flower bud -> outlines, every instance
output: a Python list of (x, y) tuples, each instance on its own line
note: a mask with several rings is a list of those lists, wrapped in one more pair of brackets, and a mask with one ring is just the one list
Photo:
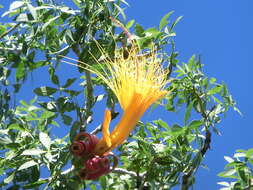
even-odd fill
[(71, 146), (70, 149), (72, 153), (76, 156), (81, 156), (86, 150), (86, 146), (84, 142), (80, 141), (74, 141)]

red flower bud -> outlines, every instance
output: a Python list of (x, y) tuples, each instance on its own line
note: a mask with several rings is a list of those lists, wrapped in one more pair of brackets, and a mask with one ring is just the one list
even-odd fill
[(85, 167), (88, 172), (89, 170), (89, 173), (94, 173), (98, 171), (101, 167), (99, 163), (100, 159), (100, 157), (98, 156), (96, 156), (92, 158), (87, 160), (85, 163)]
[(93, 152), (93, 150), (98, 142), (100, 140), (94, 135), (92, 135), (84, 132), (80, 132), (75, 138), (74, 140), (80, 142), (80, 141), (84, 143), (85, 145), (85, 153), (88, 154)]
[[(102, 157), (96, 156), (90, 159), (86, 160), (85, 165), (85, 174), (86, 172), (84, 179), (91, 180), (97, 179), (99, 177), (110, 172), (110, 162), (108, 158), (106, 157)], [(83, 174), (82, 176), (84, 176)]]
[(81, 156), (86, 150), (86, 146), (84, 142), (80, 141), (74, 141), (71, 146), (70, 149), (72, 153), (76, 156)]

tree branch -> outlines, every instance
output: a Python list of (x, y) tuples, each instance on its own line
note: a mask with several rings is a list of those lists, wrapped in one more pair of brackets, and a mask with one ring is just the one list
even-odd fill
[[(181, 190), (188, 190), (188, 189), (191, 185), (191, 179), (193, 175), (198, 168), (198, 166), (194, 167), (193, 166), (189, 168), (188, 172), (183, 175), (182, 180)], [(207, 151), (210, 147), (211, 141), (211, 133), (208, 128), (208, 127), (209, 126), (205, 126), (205, 139), (204, 143), (201, 148), (199, 152), (201, 153), (202, 158), (203, 158)], [(205, 121), (208, 121), (208, 115), (205, 108), (201, 98), (198, 93), (196, 89), (195, 88), (193, 89), (195, 96), (196, 96), (198, 101), (200, 105), (200, 108), (201, 114)], [(206, 123), (204, 124), (206, 125)], [(196, 156), (198, 156), (197, 154)]]
[(3, 38), (17, 28), (21, 23), (17, 23), (17, 24), (13, 26), (8, 30), (1, 35), (0, 38), (1, 40)]
[(142, 178), (144, 177), (144, 174), (142, 174), (138, 176), (135, 172), (131, 171), (121, 168), (116, 168), (111, 172), (113, 173), (122, 174), (126, 174), (131, 176), (132, 177), (139, 178), (137, 177)]
[(94, 135), (101, 131), (102, 129), (102, 125), (101, 124), (95, 128), (90, 134)]

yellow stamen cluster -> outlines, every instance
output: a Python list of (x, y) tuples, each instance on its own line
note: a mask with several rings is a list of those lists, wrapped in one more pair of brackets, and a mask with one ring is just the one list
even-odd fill
[(110, 151), (122, 143), (129, 135), (134, 128), (138, 121), (144, 113), (150, 106), (152, 104), (160, 98), (168, 93), (164, 89), (165, 85), (168, 83), (166, 74), (167, 74), (161, 66), (161, 62), (156, 53), (152, 50), (146, 55), (140, 54), (136, 45), (133, 45), (133, 48), (128, 52), (128, 56), (126, 59), (123, 53), (116, 53), (116, 57), (114, 60), (106, 59), (105, 64), (107, 70), (99, 71), (90, 69), (90, 70), (99, 76), (109, 87), (115, 94), (123, 110), (123, 115), (119, 122), (111, 133), (109, 131), (109, 126), (111, 119), (111, 114), (109, 110), (106, 110), (105, 113), (102, 132), (103, 136), (95, 148), (95, 154), (102, 155), (105, 153)]

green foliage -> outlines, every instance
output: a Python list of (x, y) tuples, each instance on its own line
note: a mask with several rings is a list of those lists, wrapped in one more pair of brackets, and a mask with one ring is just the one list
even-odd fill
[(229, 178), (233, 180), (229, 182), (225, 181), (224, 181), (217, 183), (223, 186), (220, 190), (242, 190), (247, 189), (252, 190), (253, 188), (253, 149), (248, 149), (250, 150), (237, 150), (235, 154), (234, 153), (233, 158), (226, 156), (224, 157), (225, 159), (228, 163), (225, 167), (225, 171), (219, 173), (218, 176), (225, 178)]
[[(39, 0), (31, 1), (21, 0), (11, 2), (9, 9), (2, 16), (9, 16), (12, 21), (0, 25), (0, 102), (0, 169), (1, 179), (0, 186), (4, 189), (80, 189), (85, 188), (98, 189), (171, 189), (180, 185), (182, 190), (186, 190), (193, 185), (196, 179), (194, 175), (201, 163), (210, 145), (212, 131), (219, 134), (217, 125), (230, 106), (239, 112), (224, 82), (218, 83), (215, 78), (209, 78), (204, 74), (201, 62), (196, 56), (192, 56), (187, 63), (179, 63), (173, 40), (175, 35), (174, 28), (182, 17), (178, 17), (171, 23), (170, 18), (173, 12), (169, 12), (161, 19), (159, 26), (146, 29), (133, 20), (126, 22), (126, 16), (124, 12), (125, 1), (83, 0), (72, 0), (76, 7), (69, 7), (61, 3), (57, 4), (53, 1)], [(110, 17), (120, 20), (129, 31), (133, 31), (133, 36), (141, 49), (146, 49), (155, 44), (156, 49), (168, 71), (168, 77), (171, 82), (168, 86), (169, 93), (162, 104), (169, 114), (174, 114), (183, 108), (185, 114), (181, 123), (167, 123), (160, 119), (144, 123), (140, 121), (133, 134), (117, 151), (120, 158), (120, 166), (113, 172), (94, 181), (87, 181), (81, 180), (76, 171), (71, 167), (73, 158), (69, 150), (70, 144), (78, 132), (88, 130), (95, 114), (94, 106), (101, 100), (113, 111), (113, 120), (118, 114), (115, 110), (117, 99), (104, 83), (89, 72), (79, 67), (80, 76), (65, 79), (59, 72), (59, 67), (65, 55), (74, 56), (80, 62), (96, 67), (98, 60), (104, 60), (98, 47), (98, 43), (108, 56), (113, 60), (116, 45), (121, 50), (130, 47), (125, 31), (117, 33), (115, 28), (119, 25), (113, 22)], [(252, 150), (239, 152), (246, 160), (240, 161), (238, 155), (229, 163), (225, 172), (220, 174), (223, 177), (236, 177), (237, 183), (229, 184), (229, 188), (245, 188), (252, 177), (252, 173), (247, 164), (252, 164)], [(36, 88), (31, 91), (37, 97), (28, 102), (24, 101), (18, 94), (23, 89), (24, 84), (30, 83), (29, 76), (34, 70), (41, 71), (48, 75), (51, 84), (36, 84)], [(58, 137), (53, 130), (64, 130), (69, 132), (63, 137)], [(96, 90), (104, 88), (103, 94), (96, 95)], [(41, 174), (44, 170), (48, 172), (48, 177), (43, 178)], [(76, 85), (79, 79), (83, 80), (77, 88)]]

